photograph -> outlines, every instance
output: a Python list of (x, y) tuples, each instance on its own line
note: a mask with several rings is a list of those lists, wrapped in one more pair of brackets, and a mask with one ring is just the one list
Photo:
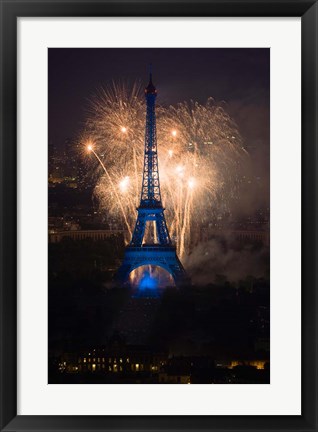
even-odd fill
[(48, 141), (42, 145), (47, 146), (48, 230), (48, 384), (270, 384), (270, 48), (48, 48)]

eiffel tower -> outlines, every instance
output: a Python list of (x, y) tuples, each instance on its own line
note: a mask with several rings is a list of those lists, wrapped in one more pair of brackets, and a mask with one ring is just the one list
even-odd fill
[[(158, 266), (168, 271), (173, 278), (177, 287), (188, 280), (185, 271), (177, 255), (175, 246), (172, 244), (166, 222), (161, 198), (157, 149), (156, 126), (155, 101), (157, 96), (157, 91), (152, 81), (152, 74), (150, 70), (150, 78), (149, 83), (145, 90), (145, 94), (147, 109), (146, 115), (145, 138), (144, 163), (140, 203), (137, 209), (138, 214), (135, 227), (130, 244), (126, 247), (123, 262), (117, 273), (117, 282), (121, 284), (128, 283), (129, 275), (134, 269), (145, 265)], [(144, 243), (146, 225), (148, 221), (155, 224), (157, 243), (148, 244)]]

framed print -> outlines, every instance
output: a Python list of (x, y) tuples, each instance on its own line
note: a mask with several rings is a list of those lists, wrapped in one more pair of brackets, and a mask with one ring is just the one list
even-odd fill
[(317, 8), (317, 1), (251, 2), (110, 2), (44, 1), (40, 3), (1, 1), (1, 223), (1, 431), (65, 430), (282, 430), (317, 431), (317, 320), (316, 228)]

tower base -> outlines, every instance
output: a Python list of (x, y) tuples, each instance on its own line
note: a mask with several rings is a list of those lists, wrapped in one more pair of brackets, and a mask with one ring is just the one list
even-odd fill
[(158, 266), (166, 270), (173, 278), (177, 287), (190, 281), (189, 280), (183, 267), (176, 253), (176, 248), (173, 246), (149, 245), (146, 244), (140, 247), (128, 246), (125, 250), (123, 262), (116, 275), (116, 283), (123, 285), (128, 283), (130, 273), (137, 268), (146, 265)]

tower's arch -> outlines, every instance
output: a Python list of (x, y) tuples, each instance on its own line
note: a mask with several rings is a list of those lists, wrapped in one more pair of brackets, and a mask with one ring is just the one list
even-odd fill
[(141, 289), (149, 288), (162, 289), (168, 287), (174, 286), (176, 285), (173, 277), (169, 271), (169, 269), (162, 266), (163, 265), (158, 266), (153, 264), (147, 264), (143, 263), (139, 266), (134, 268), (131, 272), (128, 277), (129, 283), (133, 288)]
[(172, 277), (176, 285), (179, 285), (187, 281), (187, 277), (182, 265), (176, 254), (176, 250), (174, 246), (165, 246), (163, 247), (159, 245), (145, 245), (140, 247), (127, 247), (125, 251), (125, 256), (122, 264), (117, 273), (117, 281), (122, 284), (129, 282), (129, 276), (132, 271), (139, 267), (147, 265), (160, 267), (167, 271)]
[(173, 275), (169, 266), (162, 263), (148, 262), (150, 261), (146, 260), (144, 261), (134, 265), (131, 269), (130, 275), (133, 271), (134, 271), (141, 268), (149, 266), (152, 267), (161, 269), (165, 271), (169, 274), (170, 274), (173, 279)]

